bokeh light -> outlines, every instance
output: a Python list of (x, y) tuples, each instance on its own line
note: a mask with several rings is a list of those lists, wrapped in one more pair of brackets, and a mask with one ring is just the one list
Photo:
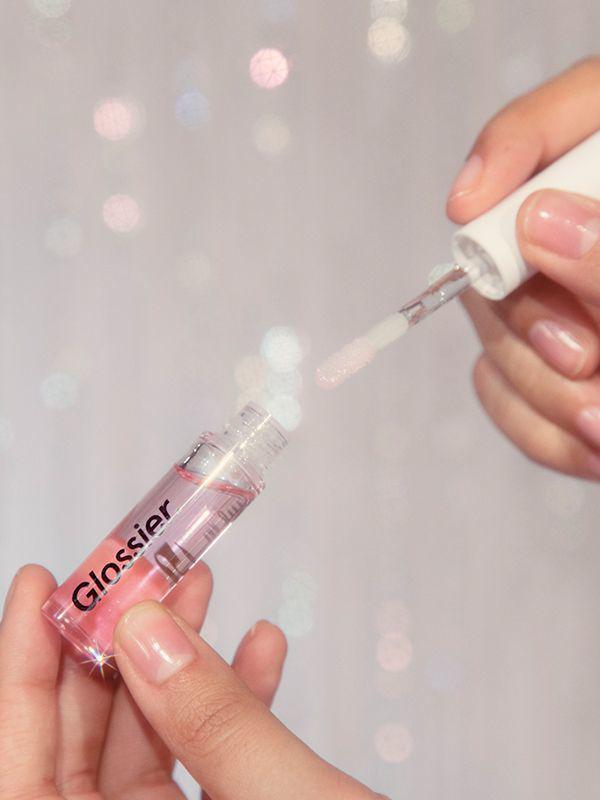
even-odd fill
[(210, 280), (212, 273), (211, 263), (207, 255), (203, 253), (188, 253), (181, 259), (179, 270), (179, 279), (181, 283), (185, 288), (196, 291), (204, 289)]
[(308, 603), (300, 599), (292, 598), (286, 598), (278, 610), (278, 623), (287, 637), (298, 638), (307, 635), (312, 629), (314, 625), (314, 611), (312, 606)]
[(190, 90), (180, 95), (177, 99), (175, 105), (175, 112), (177, 119), (182, 126), (189, 130), (197, 130), (210, 120), (210, 105), (206, 97), (199, 90)]
[(293, 17), (296, 11), (296, 0), (261, 0), (261, 9), (265, 18), (271, 22), (276, 23), (280, 23), (288, 21)]
[(11, 448), (15, 440), (15, 432), (14, 427), (11, 421), (5, 418), (0, 418), (0, 452), (6, 452)]
[(103, 219), (107, 227), (114, 232), (126, 234), (134, 231), (141, 221), (141, 213), (137, 202), (131, 196), (124, 194), (116, 194), (111, 196), (104, 202), (102, 212)]
[(467, 29), (473, 20), (474, 14), (474, 6), (472, 0), (440, 0), (437, 5), (436, 10), (436, 18), (439, 25), (442, 30), (449, 34), (457, 34)]
[(376, 653), (378, 662), (383, 670), (391, 672), (398, 672), (404, 670), (410, 665), (413, 655), (413, 647), (411, 642), (405, 634), (397, 632), (386, 634), (378, 640)]
[(36, 13), (45, 18), (56, 19), (66, 14), (69, 10), (72, 4), (72, 0), (29, 0), (29, 5)]
[(142, 107), (139, 103), (130, 99), (114, 97), (101, 100), (96, 106), (93, 113), (93, 122), (96, 133), (100, 136), (110, 141), (118, 141), (132, 136), (138, 132), (141, 126), (143, 115)]
[(373, 22), (369, 28), (368, 35), (368, 46), (373, 55), (383, 63), (398, 63), (407, 57), (411, 49), (411, 38), (408, 31), (396, 17), (380, 17)]
[(371, 15), (373, 19), (377, 19), (381, 17), (393, 17), (402, 22), (406, 17), (408, 10), (408, 0), (371, 0)]
[(252, 57), (250, 61), (249, 70), (251, 78), (255, 84), (261, 88), (268, 89), (273, 89), (278, 87), (284, 83), (288, 77), (289, 73), (289, 62), (280, 50), (273, 48), (265, 48), (256, 52)]
[(47, 228), (44, 235), (44, 243), (47, 250), (57, 256), (62, 257), (71, 257), (80, 252), (83, 238), (82, 230), (78, 222), (69, 217), (63, 217), (55, 220), (50, 223)]
[(304, 355), (304, 348), (299, 336), (290, 326), (277, 326), (268, 330), (263, 337), (260, 350), (263, 357), (272, 371), (283, 373), (294, 370), (300, 363)]
[(260, 355), (247, 355), (235, 366), (234, 373), (235, 382), (241, 391), (237, 399), (236, 406), (239, 410), (247, 402), (255, 401), (269, 411), (282, 427), (289, 431), (294, 430), (300, 423), (302, 416), (302, 410), (297, 396), (302, 386), (302, 378), (297, 368), (308, 347), (307, 343), (302, 341), (296, 331), (288, 326), (277, 326), (266, 331), (261, 343)]
[(253, 141), (256, 148), (260, 153), (266, 156), (277, 156), (287, 151), (289, 148), (291, 137), (290, 131), (285, 122), (275, 115), (265, 115), (255, 122), (253, 129)]
[(374, 742), (376, 751), (381, 759), (388, 763), (401, 763), (407, 760), (411, 756), (413, 749), (413, 740), (412, 736), (406, 727), (399, 723), (391, 722), (380, 726), (375, 733)]
[(286, 598), (293, 598), (302, 600), (312, 605), (315, 602), (317, 594), (317, 582), (309, 571), (302, 569), (296, 569), (283, 579), (281, 589), (282, 595)]
[(265, 409), (270, 412), (283, 428), (289, 431), (295, 430), (298, 426), (302, 417), (302, 413), (300, 405), (297, 399), (291, 395), (280, 394), (282, 395), (271, 396), (267, 395), (263, 402)]
[(298, 394), (302, 387), (302, 378), (301, 374), (297, 369), (282, 373), (268, 371), (266, 382), (266, 389), (269, 394), (273, 396), (284, 395), (290, 395), (294, 396)]
[(77, 403), (79, 396), (79, 385), (77, 380), (72, 374), (61, 372), (55, 372), (46, 377), (41, 385), (41, 394), (43, 403), (49, 408), (57, 410), (63, 410), (72, 407)]

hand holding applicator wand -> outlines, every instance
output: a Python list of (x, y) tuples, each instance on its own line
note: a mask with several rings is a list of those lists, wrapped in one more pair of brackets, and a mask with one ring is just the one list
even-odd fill
[(374, 326), (365, 334), (346, 345), (323, 362), (316, 372), (316, 383), (323, 388), (334, 388), (368, 364), (378, 352), (404, 335), (406, 331), (471, 286), (484, 297), (495, 300), (502, 299), (528, 279), (533, 273), (524, 260), (519, 249), (516, 236), (516, 219), (521, 204), (532, 192), (542, 189), (560, 189), (600, 198), (600, 132), (597, 132), (571, 150), (488, 211), (456, 232), (453, 237), (452, 246), (455, 264), (435, 268), (431, 276), (433, 280), (425, 291)]

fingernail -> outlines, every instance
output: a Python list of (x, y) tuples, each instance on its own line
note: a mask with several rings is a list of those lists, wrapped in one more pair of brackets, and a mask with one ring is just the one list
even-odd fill
[(536, 245), (565, 258), (576, 259), (583, 257), (594, 247), (600, 236), (600, 217), (587, 201), (570, 194), (555, 192), (543, 192), (528, 212), (524, 224), (525, 234), (530, 243)]
[(152, 683), (161, 684), (170, 678), (196, 658), (196, 649), (166, 609), (158, 603), (149, 601), (138, 604), (127, 612), (117, 627), (117, 651), (123, 651), (145, 679)]
[(449, 200), (455, 199), (471, 192), (478, 186), (483, 170), (483, 159), (477, 154), (473, 154), (466, 161), (451, 187), (449, 194)]
[(600, 446), (600, 407), (590, 406), (581, 410), (578, 415), (576, 420), (577, 426), (582, 433), (595, 445)]
[(549, 364), (568, 376), (574, 377), (579, 374), (585, 362), (586, 356), (585, 348), (573, 334), (556, 321), (550, 320), (538, 320), (531, 327), (529, 331), (529, 340), (535, 348)]

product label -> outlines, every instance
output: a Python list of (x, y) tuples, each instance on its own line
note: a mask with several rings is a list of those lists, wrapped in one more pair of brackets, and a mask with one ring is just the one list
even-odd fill
[(186, 478), (185, 474), (175, 472), (170, 475), (162, 488), (165, 494), (154, 495), (151, 502), (143, 501), (101, 544), (89, 558), (71, 593), (71, 602), (80, 612), (90, 612), (133, 566), (140, 564), (129, 580), (111, 592), (119, 608), (137, 593), (142, 600), (144, 596), (158, 599), (168, 592), (199, 559), (254, 497), (248, 491), (214, 481), (207, 486), (200, 486)]
[[(79, 583), (75, 588), (72, 595), (72, 602), (80, 610), (86, 612), (92, 610), (101, 597), (107, 593), (107, 587), (116, 584), (122, 576), (122, 572), (131, 568), (138, 557), (144, 553), (154, 538), (160, 536), (165, 529), (165, 522), (171, 518), (169, 510), (170, 499), (166, 498), (159, 506), (157, 511), (149, 516), (143, 526), (136, 522), (133, 527), (136, 533), (126, 540), (126, 547), (121, 547), (115, 552), (112, 560), (108, 561), (98, 570), (93, 569), (88, 574), (87, 579)], [(174, 569), (174, 553), (169, 546), (163, 553), (160, 562), (157, 555), (157, 563), (162, 567), (161, 560), (165, 565), (165, 571)]]

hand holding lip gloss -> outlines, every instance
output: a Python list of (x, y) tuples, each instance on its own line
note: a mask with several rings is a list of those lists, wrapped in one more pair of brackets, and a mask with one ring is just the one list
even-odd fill
[(211, 796), (257, 800), (286, 800), (333, 797), (343, 800), (384, 800), (318, 757), (268, 711), (281, 677), (286, 651), (285, 637), (277, 627), (265, 621), (257, 622), (241, 641), (230, 668), (196, 633), (205, 615), (211, 588), (210, 571), (201, 561), (175, 588), (164, 603), (142, 602), (126, 613), (116, 632), (117, 659), (123, 681), (100, 682), (89, 678), (62, 643), (56, 629), (41, 616), (40, 607), (57, 586), (52, 577), (43, 567), (29, 565), (18, 571), (5, 602), (0, 634), (0, 798), (40, 798), (58, 800), (67, 797), (142, 797), (146, 800), (180, 796), (180, 791), (171, 774), (175, 756), (179, 756), (190, 773)]
[(559, 167), (559, 177), (541, 186), (522, 203), (513, 232), (524, 262), (538, 274), (500, 303), (489, 303), (470, 291), (462, 299), (483, 347), (472, 374), (478, 397), (493, 423), (531, 460), (546, 467), (587, 480), (600, 480), (600, 312), (600, 57), (585, 59), (501, 110), (482, 128), (470, 153), (480, 166), (475, 173), (468, 165), (465, 179), (447, 201), (450, 219), (462, 225), (478, 217), (529, 178), (568, 153), (587, 152), (587, 158), (566, 169)]
[[(287, 441), (268, 413), (251, 404), (233, 419), (222, 435), (204, 434), (186, 457), (166, 475), (58, 589), (44, 568), (29, 565), (14, 579), (0, 632), (0, 762), (9, 765), (0, 772), (0, 798), (15, 791), (58, 800), (72, 793), (121, 796), (146, 784), (148, 774), (153, 776), (152, 790), (160, 797), (177, 790), (167, 766), (177, 757), (212, 796), (237, 796), (242, 785), (245, 800), (332, 796), (357, 800), (373, 800), (380, 797), (321, 759), (281, 724), (268, 710), (278, 685), (287, 647), (280, 630), (266, 622), (257, 623), (241, 642), (231, 668), (194, 632), (202, 622), (210, 589), (209, 569), (197, 561), (263, 488), (263, 472)], [(44, 613), (79, 653), (83, 652), (102, 675), (114, 642), (116, 663), (127, 687), (111, 681), (100, 692), (67, 649), (61, 659), (60, 637), (39, 612), (42, 602)], [(26, 743), (19, 760), (11, 758), (12, 742), (1, 732), (8, 730)], [(133, 709), (127, 689), (152, 727)]]
[(184, 459), (166, 474), (163, 478), (101, 543), (75, 572), (56, 590), (43, 607), (43, 612), (87, 660), (102, 665), (111, 655), (113, 630), (120, 616), (132, 605), (141, 600), (163, 600), (264, 487), (264, 471), (287, 443), (287, 439), (270, 414), (255, 405), (249, 404), (229, 422), (223, 434), (204, 434)]

